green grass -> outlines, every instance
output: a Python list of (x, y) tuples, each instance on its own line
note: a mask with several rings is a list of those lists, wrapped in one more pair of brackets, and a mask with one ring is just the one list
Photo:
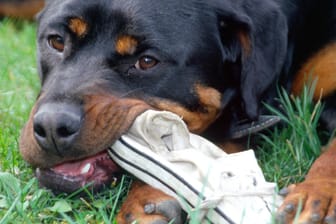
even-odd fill
[(319, 131), (319, 120), (322, 109), (321, 101), (312, 104), (314, 84), (311, 88), (304, 88), (302, 96), (298, 97), (289, 96), (284, 90), (279, 90), (279, 101), (282, 106), (282, 112), (266, 105), (272, 113), (280, 117), (283, 123), (283, 127), (277, 127), (273, 130), (265, 134), (260, 134), (258, 154), (259, 161), (267, 179), (278, 183), (279, 187), (283, 187), (295, 182), (302, 181), (304, 177), (314, 160), (320, 155), (322, 144), (320, 138), (322, 137)]
[[(27, 119), (31, 107), (37, 95), (40, 85), (38, 81), (35, 54), (35, 25), (30, 23), (6, 21), (0, 21), (0, 224), (9, 223), (115, 223), (114, 216), (118, 209), (121, 200), (127, 192), (130, 179), (125, 176), (124, 180), (125, 184), (121, 184), (111, 191), (107, 191), (97, 196), (90, 196), (84, 199), (75, 195), (69, 195), (53, 196), (50, 192), (39, 188), (30, 167), (21, 158), (18, 151), (18, 138), (22, 127)], [(315, 105), (311, 103), (311, 94), (307, 89), (301, 98), (293, 98), (283, 93), (279, 99), (283, 106), (282, 113), (271, 108), (272, 112), (280, 116), (284, 121), (284, 125), (271, 130), (267, 133), (259, 136), (257, 153), (261, 165), (268, 180), (277, 182), (280, 187), (302, 180), (311, 164), (320, 153), (321, 142), (318, 132), (318, 120), (321, 109), (321, 103)]]
[(4, 170), (8, 170), (15, 172), (23, 169), (19, 169), (23, 166), (17, 151), (17, 139), (19, 131), (26, 118), (36, 95), (36, 90), (38, 89), (39, 83), (36, 78), (35, 54), (34, 45), (35, 47), (34, 34), (35, 27), (31, 26), (23, 26), (23, 27), (18, 36), (15, 26), (10, 26), (3, 22), (0, 26), (0, 134), (0, 153), (1, 163), (0, 167)]

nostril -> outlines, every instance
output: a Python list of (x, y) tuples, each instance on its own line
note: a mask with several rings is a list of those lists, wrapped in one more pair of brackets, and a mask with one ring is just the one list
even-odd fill
[(34, 132), (39, 136), (43, 138), (46, 138), (47, 136), (46, 132), (42, 125), (38, 124), (35, 123), (34, 126)]
[(77, 138), (76, 138), (79, 134), (82, 123), (82, 118), (83, 114), (81, 108), (75, 104), (57, 103), (48, 103), (42, 105), (34, 116), (33, 127), (34, 135), (35, 139), (42, 149), (46, 151), (56, 153), (59, 155), (63, 155), (68, 149), (72, 147)]
[(58, 116), (60, 116), (57, 120), (56, 124), (55, 125), (55, 136), (58, 138), (67, 138), (72, 137), (78, 133), (80, 129), (81, 123), (81, 117), (76, 115), (77, 114), (69, 113), (63, 113)]
[(78, 131), (76, 130), (71, 130), (71, 128), (67, 127), (63, 126), (65, 127), (60, 127), (55, 131), (57, 132), (57, 136), (62, 137), (60, 138), (65, 138), (70, 136), (76, 133)]

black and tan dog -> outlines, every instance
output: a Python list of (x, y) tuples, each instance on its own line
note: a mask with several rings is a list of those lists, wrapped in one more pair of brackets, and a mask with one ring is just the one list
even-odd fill
[[(261, 101), (268, 101), (273, 98), (276, 82), (285, 85), (295, 93), (300, 92), (311, 71), (317, 79), (316, 100), (322, 97), (326, 105), (321, 119), (327, 129), (332, 130), (336, 127), (335, 95), (336, 80), (336, 2), (332, 0), (319, 1), (315, 0), (243, 0), (239, 1), (219, 0), (98, 0), (92, 1), (70, 0), (49, 0), (46, 7), (38, 18), (38, 62), (42, 89), (21, 136), (20, 147), (23, 158), (38, 169), (38, 177), (45, 185), (52, 186), (61, 192), (77, 188), (91, 181), (97, 189), (112, 180), (116, 168), (106, 157), (105, 150), (128, 129), (137, 115), (150, 108), (171, 111), (183, 117), (191, 131), (205, 136), (221, 146), (230, 136), (232, 125), (241, 119), (257, 120), (261, 110)], [(290, 224), (301, 197), (305, 209), (300, 220), (305, 223), (320, 223), (326, 217), (327, 223), (336, 223), (336, 167), (331, 156), (326, 153), (313, 168), (306, 182), (289, 189), (293, 190), (279, 212), (280, 221)], [(138, 182), (133, 188), (118, 217), (118, 223), (130, 223), (136, 219), (141, 223), (165, 223), (174, 217), (179, 224), (181, 212), (176, 202), (159, 191)], [(151, 211), (144, 209), (148, 203), (155, 206)], [(335, 153), (335, 146), (328, 154)]]

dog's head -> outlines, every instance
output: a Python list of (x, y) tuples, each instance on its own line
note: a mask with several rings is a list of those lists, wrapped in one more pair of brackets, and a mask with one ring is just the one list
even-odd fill
[[(286, 45), (286, 27), (284, 18), (277, 7), (268, 1), (260, 0), (237, 1), (215, 0), (169, 0), (165, 1), (149, 0), (101, 0), (91, 1), (69, 0), (57, 0), (48, 2), (46, 7), (39, 17), (38, 38), (38, 64), (42, 88), (28, 121), (22, 132), (20, 143), (21, 152), (26, 161), (37, 167), (48, 168), (67, 162), (88, 158), (106, 149), (129, 128), (136, 116), (149, 108), (172, 111), (183, 118), (191, 131), (201, 133), (214, 129), (224, 135), (232, 114), (241, 112), (251, 119), (257, 118), (260, 99), (278, 74), (284, 57)], [(86, 170), (88, 167), (75, 167), (71, 169)], [(221, 120), (220, 125), (212, 125), (216, 120)], [(63, 167), (58, 171), (71, 170)]]

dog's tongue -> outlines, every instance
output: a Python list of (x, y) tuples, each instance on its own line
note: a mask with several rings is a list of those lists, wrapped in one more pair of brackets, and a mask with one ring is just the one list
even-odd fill
[(49, 169), (36, 169), (36, 175), (41, 185), (50, 189), (57, 193), (61, 192), (70, 193), (74, 192), (86, 185), (90, 184), (89, 190), (98, 191), (102, 188), (109, 186), (118, 180), (121, 170), (108, 155), (107, 151), (103, 151), (103, 152), (87, 158), (80, 160), (76, 161), (72, 161), (61, 164)]
[(83, 175), (89, 177), (94, 173), (100, 170), (105, 170), (106, 174), (109, 171), (114, 172), (112, 171), (116, 171), (119, 169), (117, 166), (111, 159), (106, 151), (104, 151), (94, 156), (77, 161), (73, 161), (61, 164), (54, 167), (52, 169), (54, 172), (68, 176), (76, 176)]

